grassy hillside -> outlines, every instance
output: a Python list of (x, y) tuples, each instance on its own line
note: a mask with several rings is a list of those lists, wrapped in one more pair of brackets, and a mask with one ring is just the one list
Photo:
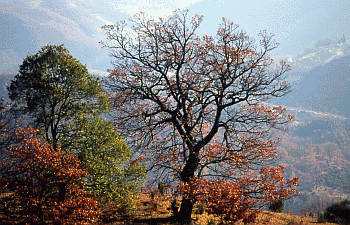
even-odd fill
[[(172, 202), (173, 198), (169, 196), (164, 196), (156, 195), (152, 199), (150, 194), (146, 194), (142, 193), (137, 197), (136, 202), (136, 209), (129, 216), (129, 223), (138, 225), (155, 224), (169, 224), (167, 225), (178, 224), (171, 221), (172, 212), (170, 207)], [(318, 222), (315, 217), (305, 216), (297, 216), (285, 213), (278, 213), (266, 211), (261, 211), (258, 215), (256, 222), (251, 224), (261, 224), (280, 225), (284, 224), (289, 225), (305, 225), (318, 224), (322, 225), (333, 224), (324, 222), (325, 223)], [(192, 216), (193, 224), (197, 225), (216, 224), (220, 224), (220, 218), (209, 215), (204, 209), (204, 213), (200, 214), (199, 211), (199, 205), (197, 204), (194, 209), (194, 212)], [(115, 214), (110, 211), (109, 218), (105, 218), (105, 221), (108, 221), (107, 224), (124, 224), (120, 221), (116, 221)], [(243, 225), (243, 222), (239, 221), (234, 224), (237, 225)]]
[(346, 39), (343, 35), (339, 40), (329, 39), (321, 39), (313, 46), (307, 49), (296, 57), (286, 59), (291, 66), (292, 70), (286, 74), (287, 81), (291, 83), (292, 92), (285, 97), (272, 100), (277, 105), (283, 105), (289, 107), (301, 107), (310, 110), (334, 114), (348, 118), (350, 118), (349, 91), (350, 81), (349, 77), (350, 73), (349, 61), (350, 57), (350, 39)]
[[(178, 223), (174, 222), (171, 222), (172, 218), (171, 203), (174, 199), (169, 196), (154, 195), (153, 199), (150, 194), (141, 193), (135, 200), (136, 206), (132, 212), (124, 215), (122, 219), (118, 216), (121, 212), (112, 207), (102, 206), (106, 207), (103, 214), (103, 222), (99, 224), (117, 225), (118, 224), (133, 224), (137, 225), (156, 224), (163, 224), (174, 225)], [(319, 222), (318, 223), (317, 218), (307, 215), (301, 216), (297, 216), (286, 213), (278, 213), (267, 211), (261, 211), (258, 215), (256, 222), (250, 224), (264, 225), (262, 224), (277, 225), (309, 225), (313, 224), (326, 225), (330, 225), (335, 223)], [(212, 225), (220, 223), (220, 218), (210, 215), (205, 210), (201, 215), (199, 212), (199, 205), (197, 204), (194, 209), (194, 212), (192, 216), (193, 221), (193, 225), (205, 225), (210, 224)], [(238, 221), (233, 225), (242, 225), (245, 223)], [(5, 196), (9, 194), (1, 194), (0, 199)], [(0, 221), (3, 216), (0, 213)], [(2, 209), (2, 203), (0, 207)]]
[[(163, 218), (169, 217), (173, 214), (170, 209), (172, 198), (168, 196), (155, 195), (153, 200), (149, 194), (141, 194), (137, 199), (137, 209), (134, 214), (135, 219), (134, 224), (151, 224), (157, 221), (157, 217), (159, 222), (163, 220), (159, 218)], [(315, 224), (334, 224), (332, 223), (319, 223), (315, 217), (305, 216), (297, 216), (289, 214), (269, 212), (270, 211), (261, 211), (258, 216), (257, 221), (253, 224), (265, 224), (278, 225), (284, 224), (295, 225), (304, 224), (302, 225)], [(198, 213), (198, 203), (194, 209), (194, 213), (192, 217), (194, 224), (202, 225), (211, 224), (219, 224), (220, 218), (209, 215), (204, 211), (203, 215)], [(170, 222), (160, 222), (157, 224), (177, 224)], [(243, 225), (243, 222), (237, 222), (236, 225)], [(212, 220), (212, 223), (208, 222)]]

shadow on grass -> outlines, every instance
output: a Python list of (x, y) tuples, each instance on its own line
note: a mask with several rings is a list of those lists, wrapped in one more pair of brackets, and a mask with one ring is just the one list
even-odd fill
[(166, 224), (171, 223), (172, 224), (177, 222), (176, 218), (174, 216), (170, 216), (172, 217), (158, 218), (142, 219), (135, 219), (133, 224), (144, 224), (155, 225)]

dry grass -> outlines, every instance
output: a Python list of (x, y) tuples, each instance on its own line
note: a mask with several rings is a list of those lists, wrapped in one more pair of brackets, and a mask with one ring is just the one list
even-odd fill
[[(172, 216), (172, 213), (170, 209), (172, 198), (167, 196), (156, 196), (152, 200), (149, 194), (141, 194), (136, 200), (137, 209), (134, 213), (135, 219), (148, 219), (163, 218)], [(335, 223), (319, 223), (316, 218), (291, 215), (289, 214), (269, 212), (270, 211), (263, 211), (258, 214), (257, 221), (253, 224), (263, 225), (261, 224), (278, 225), (310, 225), (314, 224), (325, 225), (330, 225)], [(218, 225), (220, 221), (220, 217), (215, 217), (204, 212), (202, 215), (200, 214), (193, 213), (192, 217), (193, 221), (193, 224), (203, 225), (207, 225), (209, 220), (213, 220)], [(243, 225), (243, 222), (236, 222), (235, 225)], [(194, 211), (196, 213), (198, 205), (196, 205)], [(169, 225), (174, 223), (162, 223)], [(146, 223), (138, 223), (141, 224), (148, 224)]]
[[(271, 212), (267, 211), (262, 211), (258, 216), (258, 218), (255, 224), (263, 224), (280, 225), (284, 224), (289, 225), (308, 225), (315, 224), (330, 225), (334, 223), (318, 223), (316, 218), (299, 216), (292, 215), (288, 214)], [(236, 223), (239, 224), (241, 223)]]
[(137, 198), (135, 201), (136, 201), (137, 209), (135, 212), (135, 217), (138, 218), (146, 219), (155, 218), (161, 218), (168, 217), (172, 216), (172, 213), (170, 209), (172, 198), (168, 196), (165, 196), (155, 195), (153, 200), (150, 195), (151, 194), (145, 194), (141, 193)]
[[(141, 193), (135, 200), (136, 204), (136, 208), (131, 214), (132, 217), (137, 220), (143, 220), (148, 219), (151, 221), (151, 219), (168, 218), (172, 216), (172, 212), (170, 207), (173, 199), (172, 197), (166, 196), (155, 195), (153, 199), (151, 198), (150, 194)], [(318, 223), (316, 218), (297, 216), (288, 214), (271, 212), (263, 211), (259, 213), (256, 222), (253, 224), (261, 225), (265, 224), (274, 225), (312, 225), (316, 224), (323, 225), (330, 225), (335, 223)], [(220, 218), (212, 215), (208, 215), (205, 211), (201, 214), (196, 213), (199, 205), (195, 205), (194, 210), (192, 217), (194, 225), (207, 225), (209, 220), (213, 220), (214, 224), (219, 224)], [(147, 224), (163, 224), (174, 225), (177, 223), (165, 222), (161, 222), (155, 223), (149, 222), (139, 223), (134, 222), (130, 221), (125, 223), (119, 221), (119, 222), (114, 221), (105, 224), (136, 224), (140, 225)], [(243, 222), (237, 222), (233, 225), (243, 225)], [(1, 194), (1, 197), (4, 197), (8, 194)], [(180, 199), (178, 199), (178, 205), (180, 205)]]

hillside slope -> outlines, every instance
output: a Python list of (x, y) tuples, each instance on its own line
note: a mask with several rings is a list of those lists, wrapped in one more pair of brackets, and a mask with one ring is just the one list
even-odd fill
[(283, 105), (287, 107), (302, 108), (309, 110), (334, 114), (345, 117), (350, 118), (350, 43), (350, 39), (346, 40), (344, 36), (338, 40), (328, 39), (323, 39), (317, 42), (315, 46), (307, 49), (295, 58), (289, 58), (287, 62), (292, 66), (292, 70), (286, 74), (286, 78), (291, 84), (292, 92), (283, 98), (277, 99), (272, 102), (277, 105)]

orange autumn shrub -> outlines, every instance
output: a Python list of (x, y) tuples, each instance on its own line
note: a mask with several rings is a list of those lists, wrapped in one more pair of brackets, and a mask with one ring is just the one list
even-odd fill
[(263, 167), (255, 174), (250, 174), (250, 176), (242, 176), (234, 181), (220, 178), (211, 180), (194, 178), (188, 183), (181, 182), (177, 187), (177, 194), (181, 195), (185, 198), (190, 199), (194, 202), (202, 201), (206, 203), (206, 210), (209, 214), (213, 214), (221, 217), (223, 224), (231, 224), (239, 220), (243, 220), (244, 223), (250, 223), (255, 221), (259, 209), (276, 199), (282, 197), (287, 199), (299, 193), (292, 186), (298, 186), (298, 178), (283, 180), (283, 166), (280, 165), (276, 167)]
[(20, 129), (16, 134), (16, 144), (9, 146), (5, 149), (2, 149), (0, 181), (0, 193), (11, 193), (1, 199), (2, 205), (1, 210), (3, 215), (1, 219), (0, 223), (19, 224), (90, 224), (97, 221), (99, 212), (96, 201), (86, 196), (88, 194), (82, 189), (83, 183), (83, 179), (88, 175), (87, 172), (79, 168), (79, 162), (75, 154), (70, 152), (66, 153), (60, 149), (55, 150), (48, 144), (41, 141), (36, 135), (36, 129), (29, 128), (28, 130)]

